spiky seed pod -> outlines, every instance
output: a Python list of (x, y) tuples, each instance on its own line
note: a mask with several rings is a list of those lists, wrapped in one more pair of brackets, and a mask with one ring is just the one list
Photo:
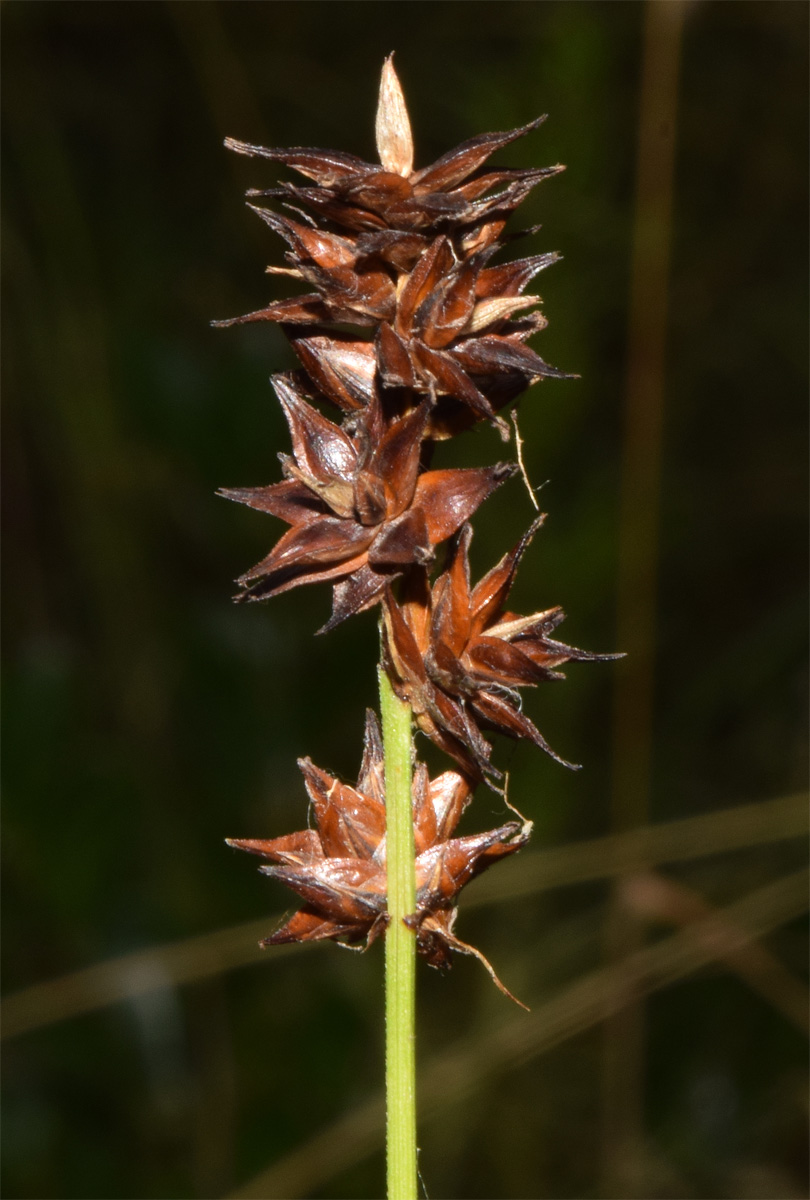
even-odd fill
[(467, 523), (449, 546), (446, 567), (431, 589), (425, 573), (411, 573), (407, 590), (398, 603), (389, 588), (384, 599), (384, 644), (388, 671), (397, 693), (411, 705), (419, 727), (468, 771), (494, 778), (501, 777), (490, 761), (491, 747), (481, 732), (482, 726), (514, 738), (527, 738), (563, 765), (579, 769), (556, 754), (530, 719), (521, 710), (518, 688), (565, 678), (558, 668), (569, 661), (608, 661), (622, 655), (588, 653), (560, 642), (550, 636), (566, 615), (559, 606), (523, 618), (504, 609), (522, 555), (545, 518), (540, 515), (517, 545), (472, 589), (470, 583), (468, 552), (473, 529)]
[[(270, 860), (271, 864), (259, 869), (294, 890), (306, 903), (261, 945), (331, 939), (345, 944), (370, 943), (383, 934), (388, 923), (383, 746), (376, 715), (369, 710), (366, 720), (363, 761), (356, 788), (342, 783), (306, 759), (299, 760), (317, 826), (273, 840), (227, 839), (230, 845)], [(528, 841), (532, 823), (512, 821), (486, 833), (457, 838), (451, 836), (472, 795), (469, 781), (451, 770), (430, 781), (425, 765), (418, 764), (413, 777), (413, 807), (417, 909), (406, 921), (416, 931), (418, 952), (434, 967), (449, 968), (452, 950), (474, 955), (482, 961), (501, 990), (511, 997), (480, 952), (458, 939), (453, 932), (457, 898), (464, 885), (501, 858), (519, 851)]]
[(267, 556), (238, 580), (242, 590), (237, 600), (263, 600), (305, 583), (335, 581), (332, 616), (325, 630), (378, 601), (387, 582), (411, 564), (431, 563), (435, 546), (453, 535), (491, 492), (516, 471), (514, 464), (504, 463), (486, 468), (419, 471), (421, 445), (430, 406), (427, 400), (408, 415), (386, 426), (376, 396), (357, 417), (352, 434), (331, 422), (305, 401), (292, 378), (276, 375), (274, 383), (293, 437), (293, 458), (281, 457), (286, 481), (259, 488), (222, 489), (222, 495), (285, 520), (292, 526)]

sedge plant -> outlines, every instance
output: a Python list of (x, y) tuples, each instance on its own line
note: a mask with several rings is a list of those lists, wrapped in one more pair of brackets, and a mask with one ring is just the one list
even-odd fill
[[(454, 951), (478, 957), (502, 992), (514, 999), (481, 953), (454, 934), (459, 893), (470, 879), (527, 844), (532, 823), (521, 818), (481, 833), (456, 838), (454, 830), (480, 783), (498, 789), (502, 779), (487, 732), (528, 740), (565, 765), (521, 707), (518, 688), (558, 679), (565, 662), (609, 658), (567, 646), (554, 636), (565, 614), (557, 607), (523, 616), (507, 610), (508, 597), (520, 559), (544, 517), (474, 586), (469, 577), (470, 520), (487, 497), (520, 469), (510, 459), (482, 468), (434, 468), (436, 446), (486, 421), (510, 440), (504, 410), (538, 380), (567, 378), (526, 343), (547, 324), (526, 287), (559, 257), (547, 252), (495, 264), (508, 217), (536, 185), (564, 168), (519, 169), (487, 165), (492, 153), (540, 127), (543, 116), (518, 129), (473, 137), (426, 167), (414, 170), (411, 126), (391, 56), (383, 66), (376, 120), (377, 164), (349, 153), (304, 147), (273, 149), (226, 139), (228, 149), (291, 169), (299, 178), (248, 193), (250, 207), (286, 244), (286, 265), (267, 268), (307, 289), (219, 326), (268, 321), (281, 325), (301, 366), (272, 380), (291, 432), (292, 454), (280, 454), (283, 479), (268, 485), (223, 489), (221, 494), (289, 525), (268, 555), (238, 579), (238, 602), (260, 602), (302, 585), (327, 584), (332, 587), (332, 612), (320, 633), (371, 607), (381, 611), (380, 719), (370, 710), (366, 717), (362, 763), (356, 785), (340, 782), (306, 758), (299, 761), (315, 825), (275, 839), (229, 839), (230, 844), (264, 858), (263, 872), (294, 890), (303, 905), (261, 944), (331, 940), (354, 946), (385, 940), (388, 1200), (416, 1200), (415, 969), (417, 955), (435, 968), (448, 968)], [(416, 728), (449, 758), (449, 768), (432, 780), (413, 750)]]

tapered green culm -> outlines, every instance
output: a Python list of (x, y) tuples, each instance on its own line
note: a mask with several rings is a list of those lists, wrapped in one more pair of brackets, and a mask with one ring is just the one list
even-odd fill
[(386, 786), (386, 848), (389, 924), (385, 938), (387, 1165), (388, 1200), (417, 1200), (415, 1056), (415, 984), (416, 936), (402, 921), (415, 910), (414, 840), (412, 810), (412, 716), (410, 706), (397, 697), (385, 672), (380, 670), (379, 675)]

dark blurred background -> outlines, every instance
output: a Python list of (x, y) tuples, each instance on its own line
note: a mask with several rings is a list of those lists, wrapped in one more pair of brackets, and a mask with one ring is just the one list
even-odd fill
[[(502, 999), (476, 962), (459, 959), (450, 975), (419, 969), (419, 1060), (423, 1070), (420, 1168), (430, 1197), (806, 1196), (806, 895), (797, 872), (806, 860), (807, 7), (804, 3), (696, 3), (671, 9), (672, 28), (651, 41), (643, 3), (5, 3), (2, 6), (5, 670), (4, 1196), (51, 1197), (379, 1196), (384, 1188), (382, 1140), (373, 1103), (382, 1080), (382, 956), (379, 945), (362, 958), (329, 945), (258, 954), (256, 941), (291, 905), (289, 895), (227, 849), (224, 836), (278, 836), (305, 822), (300, 754), (352, 780), (357, 776), (363, 708), (375, 703), (375, 617), (356, 618), (326, 638), (312, 638), (329, 611), (325, 589), (299, 589), (265, 606), (232, 607), (230, 581), (271, 547), (281, 527), (225, 503), (217, 486), (272, 483), (289, 438), (267, 378), (293, 363), (282, 335), (269, 325), (214, 332), (211, 321), (260, 307), (289, 288), (262, 275), (282, 244), (242, 206), (246, 187), (268, 186), (279, 176), (273, 165), (226, 154), (223, 136), (276, 145), (329, 145), (372, 158), (376, 84), (384, 55), (394, 48), (415, 131), (418, 166), (481, 130), (508, 129), (549, 113), (542, 129), (500, 157), (514, 165), (568, 163), (568, 172), (541, 185), (511, 223), (544, 228), (521, 246), (565, 254), (539, 287), (551, 325), (533, 343), (545, 359), (582, 377), (574, 382), (547, 381), (522, 400), (525, 465), (549, 514), (513, 593), (518, 612), (562, 603), (569, 615), (562, 634), (577, 646), (636, 650), (622, 665), (574, 665), (566, 683), (526, 697), (527, 709), (559, 753), (585, 764), (570, 774), (529, 746), (499, 743), (496, 759), (511, 771), (510, 799), (536, 823), (533, 848), (471, 888), (457, 928), (534, 1009), (529, 1019)], [(665, 140), (675, 136), (674, 182), (652, 169), (665, 194), (636, 210), (645, 62), (651, 82), (675, 71), (670, 110), (646, 115)], [(634, 283), (639, 307), (664, 314), (667, 368), (649, 385), (664, 405), (648, 446), (626, 398), (633, 362), (644, 361), (644, 324), (629, 319)], [(477, 575), (505, 551), (533, 515), (519, 481), (505, 487), (478, 512), (473, 566)], [(486, 463), (503, 454), (498, 438), (480, 429), (439, 450), (443, 463)], [(467, 832), (505, 820), (503, 803), (484, 790), (465, 818)], [(633, 545), (641, 551), (643, 579), (634, 593)], [(645, 261), (655, 304), (643, 302)]]

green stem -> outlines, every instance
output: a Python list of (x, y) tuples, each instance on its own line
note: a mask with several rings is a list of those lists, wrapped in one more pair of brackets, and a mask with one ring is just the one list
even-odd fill
[(389, 925), (385, 940), (386, 998), (386, 1067), (388, 1200), (417, 1200), (415, 1061), (415, 981), (416, 937), (402, 919), (415, 911), (414, 843), (412, 809), (412, 716), (410, 706), (397, 697), (385, 672), (380, 668), (379, 678), (385, 765), (387, 837), (386, 844)]

